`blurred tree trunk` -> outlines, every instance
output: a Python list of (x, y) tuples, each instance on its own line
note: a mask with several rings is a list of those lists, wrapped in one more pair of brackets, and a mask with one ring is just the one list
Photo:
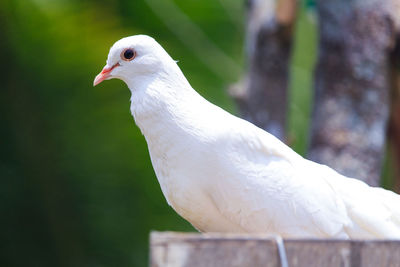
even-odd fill
[(372, 185), (379, 185), (382, 161), (384, 154), (387, 122), (389, 117), (390, 67), (390, 51), (394, 48), (395, 38), (396, 21), (397, 0), (317, 0), (317, 6), (320, 30), (319, 49), (319, 56), (315, 73), (315, 90), (309, 154), (310, 159), (330, 166), (347, 176), (358, 178)]
[(292, 35), (296, 14), (296, 0), (247, 0), (247, 29), (246, 44), (247, 52), (248, 70), (241, 84), (231, 88), (230, 92), (238, 104), (242, 117), (250, 121), (274, 135), (282, 140), (285, 139), (287, 104), (287, 95), (289, 68), (289, 62), (291, 53), (292, 41)]
[(388, 133), (388, 138), (389, 143), (388, 150), (391, 155), (394, 168), (395, 180), (393, 186), (395, 191), (400, 192), (400, 35), (397, 33), (396, 44), (394, 51), (391, 56), (391, 83), (392, 87), (391, 100), (391, 114), (389, 122)]

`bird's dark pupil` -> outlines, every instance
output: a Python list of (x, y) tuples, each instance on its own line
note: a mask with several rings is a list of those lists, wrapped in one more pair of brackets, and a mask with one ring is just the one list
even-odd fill
[(124, 53), (124, 57), (127, 59), (131, 59), (134, 55), (134, 53), (132, 49), (127, 49)]

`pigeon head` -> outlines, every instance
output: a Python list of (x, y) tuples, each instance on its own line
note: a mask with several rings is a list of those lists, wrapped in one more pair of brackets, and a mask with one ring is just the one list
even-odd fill
[(151, 37), (144, 35), (136, 35), (121, 39), (112, 46), (109, 52), (106, 64), (102, 71), (96, 76), (93, 85), (95, 86), (105, 80), (116, 78), (123, 80), (127, 84), (134, 79), (140, 79), (140, 77), (150, 77), (155, 75), (162, 70), (166, 62), (170, 62), (172, 60), (162, 47)]

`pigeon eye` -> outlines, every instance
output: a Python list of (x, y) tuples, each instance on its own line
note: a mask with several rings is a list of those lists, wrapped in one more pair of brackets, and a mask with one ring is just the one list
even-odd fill
[(126, 61), (130, 61), (134, 59), (136, 57), (136, 53), (133, 49), (129, 48), (122, 51), (121, 56), (122, 59)]

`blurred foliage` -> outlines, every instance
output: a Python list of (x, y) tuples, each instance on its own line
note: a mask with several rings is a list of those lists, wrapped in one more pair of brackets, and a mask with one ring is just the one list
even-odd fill
[(315, 8), (316, 4), (316, 0), (305, 0), (306, 6), (308, 9), (313, 8)]
[[(214, 72), (226, 68), (217, 61), (212, 62), (218, 67), (212, 71), (165, 26), (145, 2), (126, 0), (79, 1), (49, 0), (6, 0), (0, 2), (0, 30), (2, 34), (0, 45), (2, 86), (0, 91), (1, 129), (0, 176), (2, 177), (0, 211), (2, 215), (2, 233), (1, 266), (145, 266), (147, 261), (148, 235), (151, 229), (164, 230), (191, 231), (195, 230), (166, 204), (151, 166), (145, 141), (132, 119), (129, 109), (129, 91), (121, 81), (113, 80), (93, 89), (92, 80), (105, 63), (109, 47), (121, 37), (142, 33), (154, 36), (179, 63), (194, 87), (215, 103), (232, 111), (233, 105), (224, 88), (234, 80), (224, 80)], [(175, 2), (206, 35), (210, 42), (214, 43), (239, 65), (242, 59), (242, 25), (234, 24), (227, 13), (231, 13), (240, 18), (243, 10), (235, 1), (229, 1), (231, 9), (227, 10), (216, 1), (179, 1)], [(230, 77), (237, 77), (240, 73), (234, 73)]]
[(316, 59), (317, 41), (317, 34), (315, 20), (315, 14), (303, 7), (298, 13), (298, 19), (296, 24), (295, 39), (295, 44), (292, 53), (292, 61), (290, 75), (290, 89), (289, 120), (289, 125), (288, 130), (289, 142), (292, 148), (300, 154), (305, 155), (308, 143), (308, 131), (311, 114), (312, 104), (312, 97), (313, 79), (312, 70)]
[[(1, 57), (0, 124), (1, 149), (0, 154), (1, 197), (0, 206), (2, 229), (0, 236), (2, 243), (0, 266), (146, 266), (148, 254), (148, 235), (150, 230), (195, 231), (192, 227), (172, 210), (165, 201), (153, 172), (145, 141), (129, 113), (129, 91), (121, 81), (113, 80), (92, 88), (93, 77), (103, 68), (110, 45), (122, 37), (142, 33), (155, 37), (179, 64), (194, 88), (209, 100), (231, 112), (236, 112), (233, 103), (225, 88), (239, 79), (243, 64), (244, 8), (242, 1), (146, 0), (2, 0), (0, 4), (0, 53)], [(312, 84), (311, 70), (315, 57), (316, 27), (302, 9), (296, 32), (296, 44), (291, 71), (291, 97), (289, 129), (293, 147), (300, 153), (305, 153)]]

